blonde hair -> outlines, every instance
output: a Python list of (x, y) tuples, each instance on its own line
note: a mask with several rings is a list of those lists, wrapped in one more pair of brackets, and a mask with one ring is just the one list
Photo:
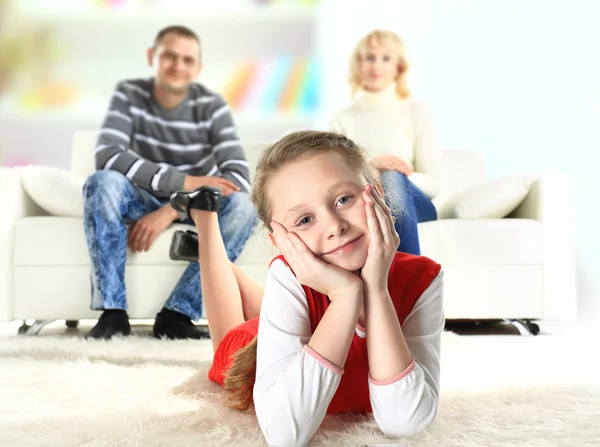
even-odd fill
[[(326, 153), (333, 153), (340, 154), (349, 167), (360, 173), (369, 184), (378, 185), (375, 175), (367, 161), (363, 150), (347, 137), (337, 133), (314, 131), (299, 131), (286, 136), (267, 148), (261, 156), (257, 166), (252, 192), (252, 200), (257, 209), (259, 217), (265, 226), (271, 231), (270, 225), (272, 208), (268, 202), (267, 188), (269, 180), (282, 168), (298, 160), (314, 155)], [(233, 363), (226, 373), (223, 387), (230, 392), (225, 402), (226, 406), (243, 411), (249, 408), (252, 402), (252, 392), (255, 380), (256, 368), (257, 338), (255, 337), (248, 345), (234, 354)]]
[(228, 407), (243, 411), (248, 409), (252, 402), (252, 393), (255, 380), (256, 368), (257, 346), (257, 336), (250, 343), (235, 353), (233, 357), (233, 362), (225, 375), (224, 388), (230, 392), (226, 399), (225, 404)]
[(352, 96), (353, 98), (362, 86), (362, 82), (360, 74), (360, 66), (363, 58), (368, 46), (373, 43), (377, 43), (383, 46), (390, 47), (397, 58), (397, 64), (399, 73), (396, 77), (395, 81), (396, 87), (396, 93), (399, 98), (406, 98), (411, 94), (406, 84), (406, 77), (409, 67), (405, 52), (405, 47), (401, 38), (396, 34), (388, 30), (374, 30), (362, 38), (357, 44), (350, 58), (349, 81)]
[(351, 140), (343, 135), (331, 132), (311, 131), (299, 131), (287, 135), (266, 149), (261, 156), (258, 162), (251, 196), (258, 213), (260, 219), (271, 232), (270, 224), (273, 210), (267, 199), (267, 184), (271, 177), (283, 167), (308, 156), (326, 153), (336, 153), (340, 155), (349, 167), (362, 175), (368, 183), (374, 185), (378, 183), (362, 149)]

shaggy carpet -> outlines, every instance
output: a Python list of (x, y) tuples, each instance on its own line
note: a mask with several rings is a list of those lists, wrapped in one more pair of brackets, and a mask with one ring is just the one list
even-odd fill
[[(88, 341), (75, 336), (4, 337), (0, 343), (0, 446), (261, 446), (265, 444), (252, 411), (241, 413), (223, 408), (221, 391), (205, 377), (210, 364), (211, 346), (209, 341), (162, 341), (136, 336), (104, 342)], [(381, 445), (424, 446), (600, 446), (600, 383), (573, 374), (572, 361), (555, 361), (566, 352), (546, 344), (550, 356), (533, 357), (530, 353), (544, 351), (534, 340), (542, 337), (507, 337), (508, 343), (487, 343), (484, 338), (476, 340), (447, 333), (443, 335), (442, 393), (438, 418), (432, 426), (417, 436), (401, 440), (390, 440), (381, 435), (369, 416), (327, 417), (310, 446)]]

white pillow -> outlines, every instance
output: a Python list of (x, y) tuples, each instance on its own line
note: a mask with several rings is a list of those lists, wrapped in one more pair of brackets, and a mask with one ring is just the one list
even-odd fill
[(501, 218), (505, 217), (518, 207), (528, 194), (532, 185), (536, 178), (530, 175), (517, 175), (486, 182), (463, 190), (453, 196), (444, 203), (438, 213), (439, 219), (464, 218)]
[(79, 217), (83, 217), (83, 202), (82, 189), (85, 179), (69, 172), (50, 167), (34, 165), (19, 168), (21, 182), (25, 190), (34, 201), (44, 210), (53, 216)]

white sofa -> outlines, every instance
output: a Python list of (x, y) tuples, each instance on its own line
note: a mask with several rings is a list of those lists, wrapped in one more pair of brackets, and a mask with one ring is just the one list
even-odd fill
[[(575, 317), (576, 305), (571, 189), (565, 179), (541, 176), (534, 184), (529, 195), (509, 219), (450, 219), (418, 224), (423, 254), (441, 263), (445, 271), (445, 313), (447, 319), (515, 319), (532, 320)], [(18, 169), (0, 168), (0, 197), (3, 212), (0, 221), (0, 321), (23, 320), (96, 319), (100, 313), (90, 310), (89, 260), (81, 217), (59, 217), (47, 215), (35, 204), (22, 187)], [(175, 225), (159, 236), (148, 253), (128, 254), (126, 281), (130, 318), (135, 319), (153, 319), (184, 270), (186, 263), (170, 261), (168, 251), (172, 232), (184, 225)], [(444, 156), (444, 175), (441, 194), (435, 206), (455, 192), (484, 180), (483, 158), (480, 153), (472, 151), (445, 151)], [(263, 283), (268, 263), (275, 253), (260, 228), (250, 240), (237, 263), (257, 281)], [(72, 173), (85, 177), (92, 173), (96, 132), (80, 132), (75, 135), (72, 159)], [(265, 143), (249, 142), (244, 145), (252, 171)]]

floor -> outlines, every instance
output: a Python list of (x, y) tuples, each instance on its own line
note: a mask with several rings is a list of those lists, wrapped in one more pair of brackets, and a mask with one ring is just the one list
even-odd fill
[[(67, 329), (63, 321), (57, 321), (44, 328), (39, 336), (17, 336), (20, 321), (0, 325), (0, 373), (4, 386), (0, 409), (0, 445), (25, 445), (24, 440), (38, 439), (34, 445), (63, 445), (67, 446), (144, 445), (159, 447), (166, 445), (226, 445), (215, 440), (222, 436), (244, 438), (244, 445), (263, 445), (246, 441), (262, 439), (253, 418), (251, 431), (235, 431), (241, 416), (225, 423), (227, 430), (219, 429), (228, 416), (214, 396), (193, 400), (174, 396), (171, 388), (194, 376), (202, 386), (212, 385), (197, 368), (201, 362), (207, 370), (213, 349), (209, 340), (172, 342), (150, 339), (152, 321), (135, 322), (133, 331), (136, 336), (117, 339), (107, 343), (83, 342), (79, 340), (96, 322), (87, 319), (76, 329)], [(600, 341), (600, 329), (591, 325), (544, 321), (540, 323), (541, 333), (536, 336), (520, 336), (512, 326), (504, 324), (463, 328), (464, 335), (442, 334), (442, 404), (437, 423), (412, 445), (416, 446), (547, 445), (564, 447), (600, 445), (597, 421), (600, 416), (600, 369), (597, 365), (597, 347)], [(365, 438), (357, 425), (352, 439), (369, 439), (370, 445), (383, 442), (380, 436)], [(29, 405), (29, 394), (35, 395), (35, 412)], [(342, 444), (332, 441), (321, 445), (336, 446)]]
[[(535, 336), (518, 335), (518, 331), (510, 325), (500, 324), (489, 326), (474, 326), (461, 329), (461, 335), (477, 345), (481, 352), (494, 351), (502, 367), (492, 368), (488, 365), (480, 365), (480, 373), (488, 376), (493, 375), (495, 370), (499, 371), (498, 376), (494, 378), (496, 382), (505, 384), (518, 383), (522, 379), (536, 377), (541, 381), (548, 380), (573, 383), (600, 384), (600, 368), (597, 355), (600, 344), (600, 328), (592, 324), (580, 322), (543, 321), (538, 323), (540, 327), (540, 334)], [(43, 329), (38, 337), (51, 336), (82, 337), (95, 324), (95, 320), (82, 320), (77, 329), (67, 329), (63, 321), (57, 321), (50, 324)], [(132, 321), (132, 332), (139, 336), (151, 336), (151, 320)], [(0, 338), (15, 337), (21, 322), (0, 323)], [(455, 376), (461, 376), (461, 358), (456, 358), (445, 365), (452, 370), (446, 372)], [(472, 364), (472, 359), (463, 359), (464, 362)], [(207, 349), (205, 356), (209, 359), (211, 354)], [(515, 366), (507, 368), (508, 364)]]

